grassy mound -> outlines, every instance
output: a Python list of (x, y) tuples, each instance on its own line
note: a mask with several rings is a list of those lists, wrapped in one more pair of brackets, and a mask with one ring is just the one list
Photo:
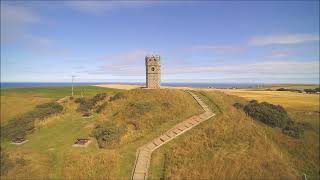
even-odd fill
[(97, 139), (101, 147), (106, 147), (106, 144), (109, 144), (107, 136), (113, 137), (110, 133), (115, 132), (120, 132), (115, 134), (121, 134), (121, 138), (116, 135), (120, 139), (119, 143), (129, 143), (137, 140), (152, 132), (159, 132), (164, 131), (174, 124), (186, 118), (195, 114), (201, 113), (201, 110), (196, 103), (188, 93), (180, 90), (168, 90), (170, 89), (152, 90), (136, 89), (116, 94), (106, 103), (108, 103), (103, 110), (99, 109), (100, 114), (99, 114), (98, 119), (103, 122), (98, 124), (93, 133)]
[(223, 94), (223, 93), (210, 91), (212, 92), (202, 92), (202, 98), (217, 112), (217, 116), (211, 120), (205, 122), (199, 126), (155, 152), (152, 159), (149, 173), (151, 179), (163, 178), (176, 179), (224, 179), (227, 177), (229, 179), (296, 179), (306, 173), (307, 177), (317, 179), (319, 176), (319, 142), (317, 141), (319, 137), (314, 131), (308, 131), (302, 139), (294, 139), (288, 136), (283, 135), (280, 129), (274, 129), (258, 121), (254, 121), (241, 110), (233, 106), (235, 103), (246, 104), (245, 100), (240, 98)]

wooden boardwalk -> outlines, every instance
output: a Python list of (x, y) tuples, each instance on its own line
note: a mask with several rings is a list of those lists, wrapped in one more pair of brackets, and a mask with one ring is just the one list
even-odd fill
[(152, 152), (166, 143), (187, 131), (204, 121), (209, 119), (215, 115), (199, 97), (195, 94), (189, 91), (189, 92), (202, 108), (204, 111), (204, 113), (192, 117), (176, 125), (160, 136), (154, 139), (148, 143), (138, 148), (136, 155), (136, 159), (133, 172), (132, 175), (132, 180), (146, 180), (148, 175), (148, 170), (151, 158), (151, 156)]

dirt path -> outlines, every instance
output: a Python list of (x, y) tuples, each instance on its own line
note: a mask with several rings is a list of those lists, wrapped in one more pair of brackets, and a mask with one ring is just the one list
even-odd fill
[(215, 115), (199, 97), (195, 94), (189, 91), (189, 92), (199, 104), (205, 112), (199, 115), (193, 116), (190, 118), (176, 125), (172, 128), (160, 136), (154, 139), (148, 143), (138, 148), (136, 155), (136, 159), (134, 168), (132, 176), (132, 180), (146, 180), (148, 175), (148, 170), (151, 158), (151, 156), (152, 152), (166, 143), (180, 135), (196, 126), (202, 122), (209, 119)]

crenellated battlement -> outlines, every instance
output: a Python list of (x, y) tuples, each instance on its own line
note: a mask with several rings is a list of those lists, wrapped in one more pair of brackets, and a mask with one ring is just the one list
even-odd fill
[(158, 55), (153, 55), (149, 56), (146, 56), (145, 59), (145, 64), (148, 65), (160, 65), (160, 56)]

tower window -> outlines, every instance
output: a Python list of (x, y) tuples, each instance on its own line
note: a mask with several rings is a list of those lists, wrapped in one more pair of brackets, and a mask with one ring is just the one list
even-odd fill
[(151, 71), (154, 71), (156, 69), (153, 67), (152, 66)]

